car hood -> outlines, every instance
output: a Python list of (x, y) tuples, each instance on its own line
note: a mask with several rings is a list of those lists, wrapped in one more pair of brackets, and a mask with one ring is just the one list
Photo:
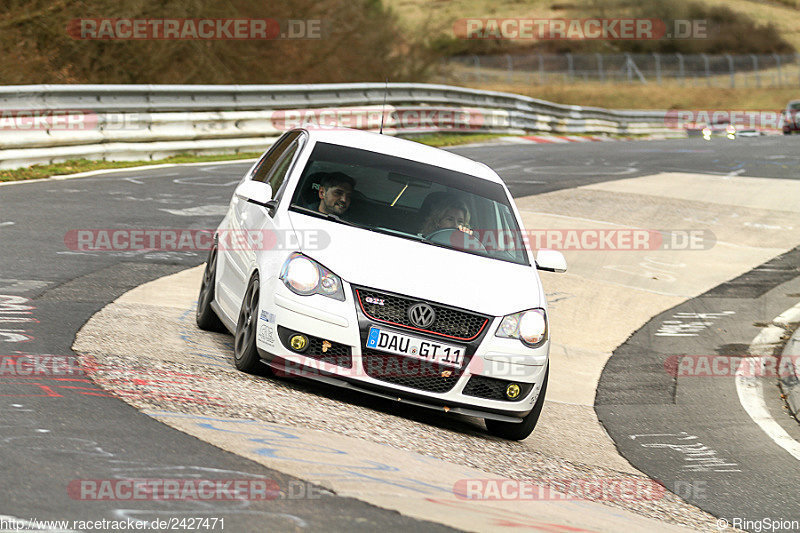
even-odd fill
[[(479, 256), (354, 227), (290, 211), (289, 216), (294, 229), (299, 233), (318, 231), (325, 232), (330, 238), (319, 239), (326, 245), (301, 248), (303, 253), (317, 261), (349, 283), (432, 301), (495, 316), (502, 316), (524, 310), (545, 305), (538, 276), (534, 267)], [(306, 239), (298, 239), (302, 244)]]

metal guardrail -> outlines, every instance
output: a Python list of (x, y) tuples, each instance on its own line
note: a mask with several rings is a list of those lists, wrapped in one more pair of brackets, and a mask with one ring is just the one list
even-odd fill
[[(644, 133), (677, 134), (665, 124), (666, 111), (611, 110), (558, 104), (519, 95), (442, 85), (399, 83), (358, 83), (352, 84), (280, 85), (37, 85), (0, 87), (0, 169), (79, 158), (102, 159), (153, 159), (176, 153), (207, 153), (261, 151), (283, 131), (306, 122), (323, 126), (342, 125), (363, 129), (377, 129), (384, 112), (386, 134), (446, 131), (470, 131), (508, 133), (536, 132), (614, 134)], [(21, 116), (51, 113), (69, 115), (56, 126), (47, 120), (26, 129), (13, 121)]]

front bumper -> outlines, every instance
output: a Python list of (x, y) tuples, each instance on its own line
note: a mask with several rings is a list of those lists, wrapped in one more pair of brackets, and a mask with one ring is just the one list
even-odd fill
[[(490, 317), (480, 334), (473, 339), (460, 341), (425, 332), (408, 330), (396, 325), (389, 328), (429, 340), (466, 346), (466, 356), (460, 368), (446, 367), (403, 356), (388, 354), (365, 348), (367, 333), (371, 326), (387, 327), (386, 323), (367, 315), (351, 287), (345, 286), (346, 301), (340, 302), (320, 295), (298, 296), (287, 289), (279, 279), (271, 278), (261, 293), (261, 314), (258, 327), (257, 346), (262, 359), (279, 375), (308, 378), (401, 402), (450, 412), (506, 421), (517, 421), (531, 411), (538, 398), (544, 378), (549, 352), (549, 341), (537, 349), (527, 348), (517, 340), (494, 337), (501, 317)], [(295, 333), (301, 333), (311, 340), (303, 354), (292, 350), (288, 338)], [(511, 383), (518, 384), (520, 393), (511, 400), (500, 393)]]

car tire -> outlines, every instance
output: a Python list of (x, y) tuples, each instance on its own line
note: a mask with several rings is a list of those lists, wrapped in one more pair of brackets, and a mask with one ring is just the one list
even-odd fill
[(215, 244), (210, 251), (207, 259), (197, 303), (196, 316), (196, 322), (198, 327), (204, 330), (218, 332), (226, 332), (226, 329), (214, 310), (211, 306), (215, 295), (215, 288), (217, 249)]
[(530, 413), (523, 418), (521, 423), (505, 422), (489, 419), (485, 419), (486, 426), (489, 433), (494, 436), (510, 440), (523, 440), (529, 436), (533, 431), (538, 421), (543, 407), (549, 375), (549, 365), (548, 365), (540, 393), (534, 406)]
[(259, 292), (260, 284), (257, 272), (251, 279), (247, 287), (240, 311), (234, 335), (234, 363), (237, 369), (243, 372), (255, 374), (262, 367), (256, 345), (256, 337), (259, 308)]

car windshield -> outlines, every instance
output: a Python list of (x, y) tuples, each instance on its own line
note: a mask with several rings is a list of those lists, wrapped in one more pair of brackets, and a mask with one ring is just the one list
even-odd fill
[[(290, 209), (388, 235), (525, 265), (529, 263), (520, 231), (503, 186), (477, 177), (435, 166), (355, 148), (318, 142), (315, 146), (293, 196)], [(349, 206), (343, 198), (348, 192), (350, 197)]]
[(800, 111), (800, 101), (796, 101), (789, 104), (789, 109), (792, 110), (796, 111)]

